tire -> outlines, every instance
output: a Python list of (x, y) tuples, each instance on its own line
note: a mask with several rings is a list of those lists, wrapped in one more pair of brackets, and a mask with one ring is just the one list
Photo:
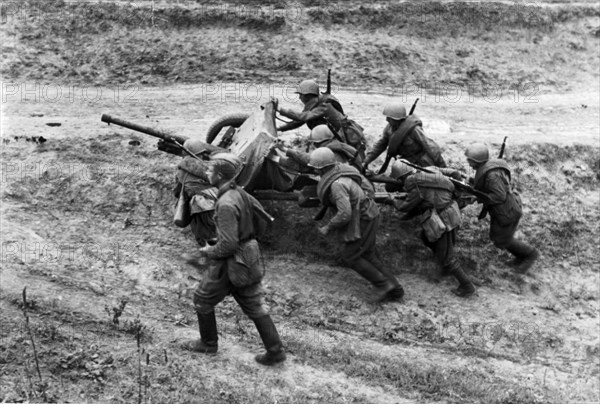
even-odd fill
[(250, 115), (246, 113), (232, 113), (234, 114), (229, 114), (222, 117), (213, 122), (207, 131), (206, 140), (207, 143), (212, 143), (223, 128), (230, 127), (238, 128), (243, 124)]

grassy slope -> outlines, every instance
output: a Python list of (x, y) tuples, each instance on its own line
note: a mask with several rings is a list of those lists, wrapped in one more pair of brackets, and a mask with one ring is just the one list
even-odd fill
[[(29, 152), (30, 160), (51, 167), (69, 162), (93, 167), (127, 166), (133, 157), (137, 164), (133, 173), (105, 170), (59, 175), (49, 170), (42, 179), (30, 178), (4, 183), (4, 226), (9, 225), (5, 241), (50, 241), (67, 246), (93, 243), (101, 247), (100, 254), (57, 259), (7, 254), (2, 275), (2, 398), (41, 400), (40, 390), (55, 400), (134, 401), (141, 395), (157, 402), (291, 402), (388, 402), (396, 400), (509, 403), (560, 402), (567, 398), (591, 399), (589, 392), (560, 392), (559, 377), (570, 381), (573, 373), (554, 357), (569, 346), (550, 328), (514, 333), (515, 318), (506, 317), (494, 327), (497, 338), (485, 339), (481, 330), (468, 324), (476, 313), (451, 314), (447, 302), (422, 302), (415, 295), (407, 305), (379, 307), (364, 303), (364, 284), (354, 281), (341, 291), (338, 284), (347, 278), (339, 268), (318, 265), (314, 262), (335, 264), (333, 245), (316, 237), (310, 212), (300, 212), (292, 205), (267, 206), (277, 218), (278, 227), (264, 240), (265, 254), (271, 264), (265, 298), (278, 322), (293, 360), (283, 371), (265, 372), (253, 365), (250, 353), (260, 344), (251, 326), (231, 299), (219, 307), (219, 325), (224, 343), (223, 354), (202, 360), (177, 349), (176, 342), (195, 335), (195, 323), (189, 305), (189, 288), (194, 284), (180, 271), (181, 263), (172, 257), (193, 244), (191, 235), (172, 227), (170, 180), (163, 175), (174, 163), (161, 152), (127, 146), (128, 137), (110, 135), (76, 143), (53, 143), (40, 147), (12, 143), (2, 151), (2, 160), (12, 161)], [(593, 277), (597, 256), (593, 246), (598, 234), (598, 214), (576, 199), (598, 187), (598, 150), (579, 147), (560, 148), (534, 145), (521, 147), (511, 158), (516, 165), (538, 155), (537, 171), (523, 174), (517, 182), (527, 193), (526, 208), (530, 213), (521, 230), (545, 253), (544, 262), (571, 262), (572, 251), (579, 251), (578, 261), (526, 283), (495, 264), (503, 255), (487, 244), (482, 227), (469, 218), (462, 229), (459, 255), (470, 258), (462, 263), (492, 291), (505, 289), (520, 296), (554, 294), (554, 300), (546, 303), (551, 311), (576, 304), (587, 317), (597, 298), (591, 285), (585, 285), (585, 277)], [(432, 269), (427, 251), (411, 236), (412, 224), (398, 221), (386, 209), (381, 247), (390, 252), (385, 259), (403, 270), (402, 279), (416, 291), (424, 281), (414, 274)], [(21, 316), (20, 285), (29, 285), (30, 312), (45, 385), (37, 383), (31, 348)], [(594, 174), (563, 171), (555, 161), (567, 161), (593, 168)], [(542, 386), (521, 378), (525, 372), (545, 377), (546, 365), (553, 371), (550, 383)], [(129, 304), (118, 326), (112, 325), (113, 308), (124, 298)], [(568, 291), (554, 288), (573, 276), (572, 270), (578, 272), (577, 284)], [(140, 366), (134, 334), (142, 327), (142, 334)], [(120, 256), (114, 255), (114, 242), (119, 242)], [(497, 371), (508, 362), (512, 371)], [(456, 335), (445, 335), (448, 325)], [(26, 376), (33, 378), (31, 389)], [(311, 278), (310, 287), (302, 287)]]
[[(528, 7), (496, 3), (420, 3), (362, 6), (337, 3), (325, 6), (317, 2), (307, 2), (294, 8), (268, 8), (264, 14), (246, 12), (234, 5), (206, 8), (192, 2), (154, 9), (147, 5), (137, 7), (107, 3), (92, 5), (82, 3), (66, 6), (61, 1), (32, 2), (17, 11), (3, 8), (8, 23), (3, 28), (9, 37), (16, 36), (16, 43), (2, 46), (7, 58), (1, 70), (7, 79), (48, 80), (75, 83), (112, 83), (135, 82), (158, 84), (173, 82), (253, 81), (266, 82), (296, 81), (303, 76), (324, 79), (324, 73), (329, 66), (334, 70), (337, 83), (346, 87), (397, 86), (403, 83), (415, 83), (427, 87), (439, 84), (520, 86), (528, 82), (567, 90), (574, 83), (598, 79), (598, 8), (591, 5), (572, 7)], [(282, 5), (275, 1), (273, 7)]]
[[(170, 179), (163, 174), (176, 164), (162, 153), (127, 146), (128, 138), (111, 135), (75, 143), (50, 142), (41, 148), (14, 142), (2, 149), (2, 161), (36, 162), (107, 167), (131, 167), (131, 160), (139, 163), (131, 175), (111, 171), (57, 176), (52, 173), (3, 184), (4, 241), (51, 242), (69, 246), (98, 245), (105, 250), (76, 255), (74, 259), (17, 260), (3, 256), (1, 314), (0, 399), (43, 401), (55, 401), (132, 402), (142, 395), (154, 402), (363, 402), (418, 401), (524, 403), (598, 399), (594, 392), (576, 388), (584, 380), (597, 380), (597, 345), (566, 340), (562, 329), (597, 316), (597, 264), (598, 212), (593, 195), (598, 186), (598, 149), (573, 146), (563, 150), (551, 145), (524, 146), (511, 155), (511, 163), (518, 167), (518, 187), (524, 191), (527, 215), (520, 231), (544, 252), (543, 268), (533, 280), (517, 278), (497, 263), (508, 257), (487, 244), (484, 226), (475, 223), (476, 207), (467, 210), (458, 251), (466, 268), (484, 283), (489, 296), (461, 305), (440, 298), (424, 302), (416, 295), (404, 305), (375, 306), (364, 303), (365, 285), (335, 266), (333, 245), (318, 238), (308, 212), (297, 213), (293, 205), (268, 206), (280, 225), (264, 243), (269, 261), (279, 265), (270, 272), (265, 294), (275, 318), (285, 331), (285, 342), (293, 360), (285, 369), (270, 371), (255, 367), (248, 352), (258, 350), (255, 332), (230, 299), (219, 308), (219, 327), (225, 340), (224, 353), (213, 358), (191, 356), (177, 348), (176, 341), (196, 335), (189, 294), (193, 281), (182, 275), (181, 263), (173, 259), (185, 247), (194, 247), (188, 230), (181, 232), (171, 226)], [(337, 82), (347, 87), (390, 86), (404, 81), (491, 84), (513, 84), (531, 80), (564, 90), (576, 82), (597, 81), (597, 9), (592, 6), (535, 10), (543, 24), (512, 22), (514, 14), (503, 13), (490, 31), (489, 17), (466, 26), (455, 15), (480, 15), (481, 5), (439, 6), (404, 17), (387, 2), (387, 11), (368, 6), (320, 14), (318, 8), (307, 9), (298, 20), (247, 18), (226, 14), (204, 17), (178, 8), (156, 11), (154, 24), (149, 7), (123, 10), (108, 4), (76, 8), (72, 17), (86, 13), (87, 19), (26, 18), (4, 24), (3, 79), (77, 83), (239, 81), (298, 81), (300, 76), (314, 76), (323, 81), (325, 68), (333, 65)], [(413, 225), (395, 220), (393, 213), (384, 209), (386, 219), (380, 246), (390, 251), (387, 262), (402, 269), (402, 278), (414, 292), (432, 288), (419, 273), (433, 269), (428, 252), (409, 233)], [(549, 312), (561, 326), (543, 325), (532, 335), (513, 333), (519, 312), (490, 319), (482, 305), (495, 305), (508, 295), (544, 303), (539, 318)], [(30, 343), (22, 320), (20, 286), (29, 285), (30, 310), (44, 384), (37, 381)], [(499, 324), (489, 339), (469, 324), (486, 320)], [(125, 297), (129, 303), (118, 327), (112, 324), (113, 309)], [(446, 338), (437, 331), (450, 324), (460, 325), (460, 338)], [(445, 9), (451, 13), (442, 25), (429, 17)], [(64, 10), (60, 2), (33, 3), (37, 7)], [(136, 330), (143, 330), (141, 364), (135, 337)], [(458, 150), (450, 150), (450, 159), (461, 160)], [(114, 257), (115, 234), (122, 252)], [(304, 1), (310, 7), (324, 6), (321, 1)], [(578, 166), (590, 167), (593, 175), (579, 170)], [(448, 289), (449, 282), (433, 286)]]

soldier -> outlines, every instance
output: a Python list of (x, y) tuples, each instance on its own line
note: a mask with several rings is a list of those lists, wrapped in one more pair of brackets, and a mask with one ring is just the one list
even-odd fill
[(203, 161), (187, 155), (178, 165), (178, 170), (176, 176), (176, 185), (174, 191), (175, 196), (178, 198), (183, 191), (184, 202), (189, 205), (190, 217), (184, 222), (182, 228), (189, 224), (196, 240), (200, 246), (204, 246), (209, 240), (213, 240), (216, 235), (213, 217), (217, 195), (217, 189), (209, 183), (206, 173), (209, 163), (210, 153), (223, 152), (225, 150), (197, 140), (188, 140), (183, 144), (187, 149), (196, 155), (202, 157)]
[(453, 275), (459, 282), (458, 288), (451, 291), (459, 297), (470, 297), (475, 291), (475, 287), (469, 278), (460, 267), (454, 255), (454, 246), (458, 229), (461, 223), (461, 216), (457, 202), (453, 200), (454, 184), (445, 176), (448, 175), (460, 178), (458, 171), (450, 169), (440, 169), (434, 166), (427, 167), (428, 172), (418, 171), (398, 159), (392, 166), (391, 176), (404, 184), (404, 188), (407, 193), (406, 200), (395, 202), (396, 209), (405, 213), (404, 218), (406, 219), (418, 216), (421, 229), (421, 237), (425, 245), (433, 251), (436, 260), (441, 270), (441, 275)]
[[(362, 161), (355, 148), (336, 139), (327, 125), (318, 125), (312, 129), (308, 142), (316, 148), (321, 147), (326, 147), (330, 149), (334, 152), (335, 157), (338, 162), (345, 163), (352, 165), (358, 169), (362, 167), (361, 161)], [(298, 150), (288, 148), (284, 146), (278, 146), (285, 154), (302, 168), (308, 166), (310, 154), (309, 153)], [(286, 165), (286, 161), (280, 161), (280, 164)]]
[(276, 102), (277, 111), (282, 115), (293, 120), (291, 122), (283, 125), (276, 130), (281, 131), (286, 131), (295, 129), (305, 124), (312, 130), (318, 125), (328, 125), (335, 137), (342, 142), (348, 144), (358, 150), (362, 160), (364, 157), (364, 151), (366, 144), (363, 132), (363, 128), (345, 115), (341, 106), (336, 98), (329, 94), (320, 94), (319, 87), (315, 81), (311, 80), (305, 80), (300, 83), (296, 92), (299, 96), (300, 100), (304, 105), (304, 109), (300, 112), (278, 107)]
[(383, 113), (388, 123), (384, 130), (382, 137), (377, 141), (372, 150), (368, 152), (363, 164), (363, 171), (366, 171), (369, 164), (373, 161), (387, 149), (387, 160), (398, 156), (414, 164), (424, 167), (430, 166), (447, 167), (441, 153), (440, 147), (432, 140), (425, 136), (422, 126), (422, 121), (415, 115), (407, 115), (405, 107), (398, 104), (389, 104), (384, 107)]
[(322, 204), (334, 208), (336, 212), (327, 224), (319, 228), (319, 234), (326, 235), (335, 230), (339, 232), (344, 243), (344, 248), (342, 252), (342, 262), (373, 284), (377, 291), (377, 300), (390, 299), (401, 299), (404, 294), (404, 290), (397, 280), (380, 260), (376, 247), (376, 235), (380, 220), (378, 207), (372, 199), (368, 197), (361, 187), (361, 175), (354, 167), (338, 163), (335, 158), (334, 153), (328, 148), (321, 147), (313, 151), (310, 155), (309, 166), (316, 170), (321, 177), (317, 189), (318, 197)]
[(518, 273), (526, 273), (539, 257), (539, 251), (533, 247), (514, 238), (522, 213), (522, 204), (520, 196), (511, 189), (511, 172), (504, 159), (489, 159), (489, 152), (486, 146), (482, 144), (474, 144), (466, 149), (465, 153), (469, 166), (476, 170), (473, 182), (474, 189), (487, 195), (486, 199), (478, 201), (484, 205), (480, 218), (484, 218), (489, 211), (490, 217), (490, 238), (496, 247), (507, 250), (516, 257), (512, 262)]
[(207, 175), (211, 184), (218, 188), (218, 197), (215, 213), (215, 219), (217, 236), (216, 245), (201, 247), (200, 252), (208, 257), (211, 262), (208, 272), (194, 294), (194, 305), (198, 316), (200, 339), (188, 342), (183, 346), (187, 349), (202, 353), (216, 353), (218, 348), (217, 328), (214, 307), (229, 294), (233, 296), (247, 316), (254, 321), (267, 353), (255, 356), (255, 361), (268, 366), (283, 362), (286, 358), (278, 332), (272, 320), (263, 307), (261, 282), (264, 272), (260, 268), (260, 251), (255, 237), (258, 231), (259, 220), (255, 215), (257, 210), (262, 211), (262, 207), (257, 200), (237, 186), (234, 179), (241, 166), (241, 160), (230, 152), (213, 155)]

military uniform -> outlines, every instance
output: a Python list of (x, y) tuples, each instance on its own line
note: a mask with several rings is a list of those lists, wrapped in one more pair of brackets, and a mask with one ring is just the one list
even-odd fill
[(264, 272), (261, 267), (259, 246), (255, 238), (259, 220), (255, 215), (255, 210), (262, 210), (260, 203), (233, 182), (227, 182), (219, 188), (215, 212), (215, 218), (217, 239), (216, 244), (203, 248), (211, 263), (210, 269), (194, 294), (194, 305), (198, 315), (201, 339), (192, 349), (202, 352), (216, 352), (218, 339), (214, 307), (228, 295), (232, 295), (247, 316), (254, 321), (267, 351), (267, 361), (278, 357), (275, 362), (262, 364), (272, 364), (285, 359), (280, 338), (270, 317), (263, 307), (261, 282)]
[(342, 253), (342, 261), (374, 285), (378, 291), (381, 298), (386, 297), (401, 298), (404, 292), (397, 280), (383, 264), (378, 255), (376, 248), (376, 235), (379, 225), (379, 210), (376, 204), (361, 187), (362, 177), (356, 169), (347, 165), (337, 163), (322, 176), (317, 187), (317, 193), (320, 200), (324, 205), (334, 209), (335, 213), (326, 226), (330, 229), (336, 230), (340, 233), (344, 246)]
[(387, 149), (389, 157), (400, 157), (414, 164), (424, 167), (429, 166), (446, 167), (446, 164), (442, 156), (440, 147), (431, 139), (425, 136), (422, 126), (422, 121), (415, 115), (411, 115), (403, 119), (399, 127), (394, 131), (389, 123), (384, 130), (382, 137), (376, 142), (371, 151), (368, 152), (364, 162), (365, 167), (373, 161)]
[(216, 231), (213, 217), (217, 195), (217, 189), (209, 183), (206, 174), (206, 170), (208, 162), (198, 160), (191, 157), (186, 157), (179, 163), (176, 177), (177, 181), (174, 191), (175, 196), (179, 196), (183, 189), (185, 201), (189, 204), (191, 218), (190, 219), (190, 226), (193, 233), (198, 244), (202, 246), (216, 237)]
[[(362, 161), (355, 148), (347, 144), (335, 139), (325, 141), (320, 144), (321, 147), (327, 147), (333, 151), (338, 162), (349, 164), (358, 169), (362, 167)], [(304, 152), (300, 150), (288, 149), (286, 152), (286, 158), (287, 156), (302, 167), (308, 166), (310, 153)], [(283, 162), (281, 163), (284, 165), (287, 163)]]
[(461, 222), (461, 216), (457, 202), (453, 200), (454, 185), (445, 175), (452, 175), (454, 170), (446, 169), (438, 169), (434, 166), (426, 167), (431, 173), (421, 171), (408, 175), (405, 180), (406, 199), (395, 206), (398, 210), (406, 213), (408, 217), (418, 217), (422, 231), (421, 237), (427, 247), (433, 251), (436, 260), (443, 274), (450, 274), (455, 276), (461, 285), (453, 292), (459, 296), (464, 297), (471, 295), (475, 290), (472, 283), (460, 267), (454, 253), (454, 245), (456, 241), (456, 234)]
[(515, 192), (511, 190), (511, 172), (506, 162), (501, 159), (490, 159), (477, 168), (474, 180), (474, 188), (488, 196), (485, 200), (480, 200), (490, 216), (490, 238), (496, 247), (507, 250), (516, 257), (516, 264), (520, 264), (526, 260), (535, 260), (539, 253), (535, 248), (514, 238), (522, 213), (522, 204), (520, 196)]
[(282, 115), (293, 120), (292, 122), (285, 124), (278, 128), (279, 131), (286, 131), (298, 128), (305, 124), (311, 129), (319, 125), (328, 125), (340, 141), (348, 144), (356, 149), (363, 160), (364, 158), (364, 151), (366, 144), (363, 132), (363, 128), (354, 121), (349, 119), (344, 113), (340, 111), (341, 107), (336, 108), (336, 101), (331, 95), (325, 94), (321, 94), (310, 99), (305, 105), (303, 110), (299, 113), (289, 109), (279, 108), (278, 112)]

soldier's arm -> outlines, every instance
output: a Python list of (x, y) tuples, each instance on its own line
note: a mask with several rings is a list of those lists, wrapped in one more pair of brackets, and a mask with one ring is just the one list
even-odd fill
[(436, 167), (443, 175), (461, 181), (463, 176), (460, 171), (456, 169), (452, 168), (442, 168)]
[(280, 114), (291, 119), (295, 121), (299, 121), (305, 123), (311, 120), (315, 119), (320, 118), (326, 115), (327, 110), (327, 106), (322, 103), (309, 110), (304, 110), (299, 113), (295, 111), (290, 109), (280, 108), (279, 111)]
[(413, 210), (419, 206), (423, 201), (420, 193), (415, 181), (409, 177), (405, 183), (405, 189), (407, 194), (405, 199), (395, 204), (396, 209), (409, 215), (411, 214)]
[(412, 132), (412, 135), (415, 141), (420, 145), (422, 149), (431, 159), (434, 163), (436, 160), (436, 155), (431, 148), (429, 143), (426, 138), (423, 128), (419, 125), (416, 125)]
[(295, 129), (300, 127), (305, 124), (303, 123), (305, 122), (297, 121), (291, 121), (291, 122), (283, 124), (283, 125), (277, 128), (278, 131), (283, 132)]
[(372, 149), (368, 152), (363, 164), (365, 166), (369, 164), (373, 161), (387, 149), (389, 141), (390, 134), (386, 127), (382, 135), (374, 145)]
[(308, 165), (310, 158), (309, 159), (310, 154), (299, 150), (289, 149), (288, 148), (285, 155), (301, 165), (306, 166)]
[(509, 182), (507, 176), (500, 170), (492, 170), (487, 174), (485, 182), (485, 187), (486, 189), (484, 193), (486, 193), (488, 197), (488, 201), (485, 201), (486, 205), (494, 205), (502, 203), (506, 200), (509, 189)]
[(228, 205), (220, 205), (216, 217), (216, 222), (217, 242), (214, 246), (206, 247), (205, 248), (206, 253), (209, 258), (218, 259), (223, 259), (234, 255), (239, 243), (238, 234), (239, 234), (238, 229), (239, 224), (237, 214), (237, 210), (234, 206)]
[(345, 226), (351, 221), (352, 209), (350, 202), (350, 196), (348, 191), (344, 185), (338, 180), (331, 185), (329, 198), (336, 208), (336, 213), (332, 218), (328, 224), (328, 228), (335, 229)]

